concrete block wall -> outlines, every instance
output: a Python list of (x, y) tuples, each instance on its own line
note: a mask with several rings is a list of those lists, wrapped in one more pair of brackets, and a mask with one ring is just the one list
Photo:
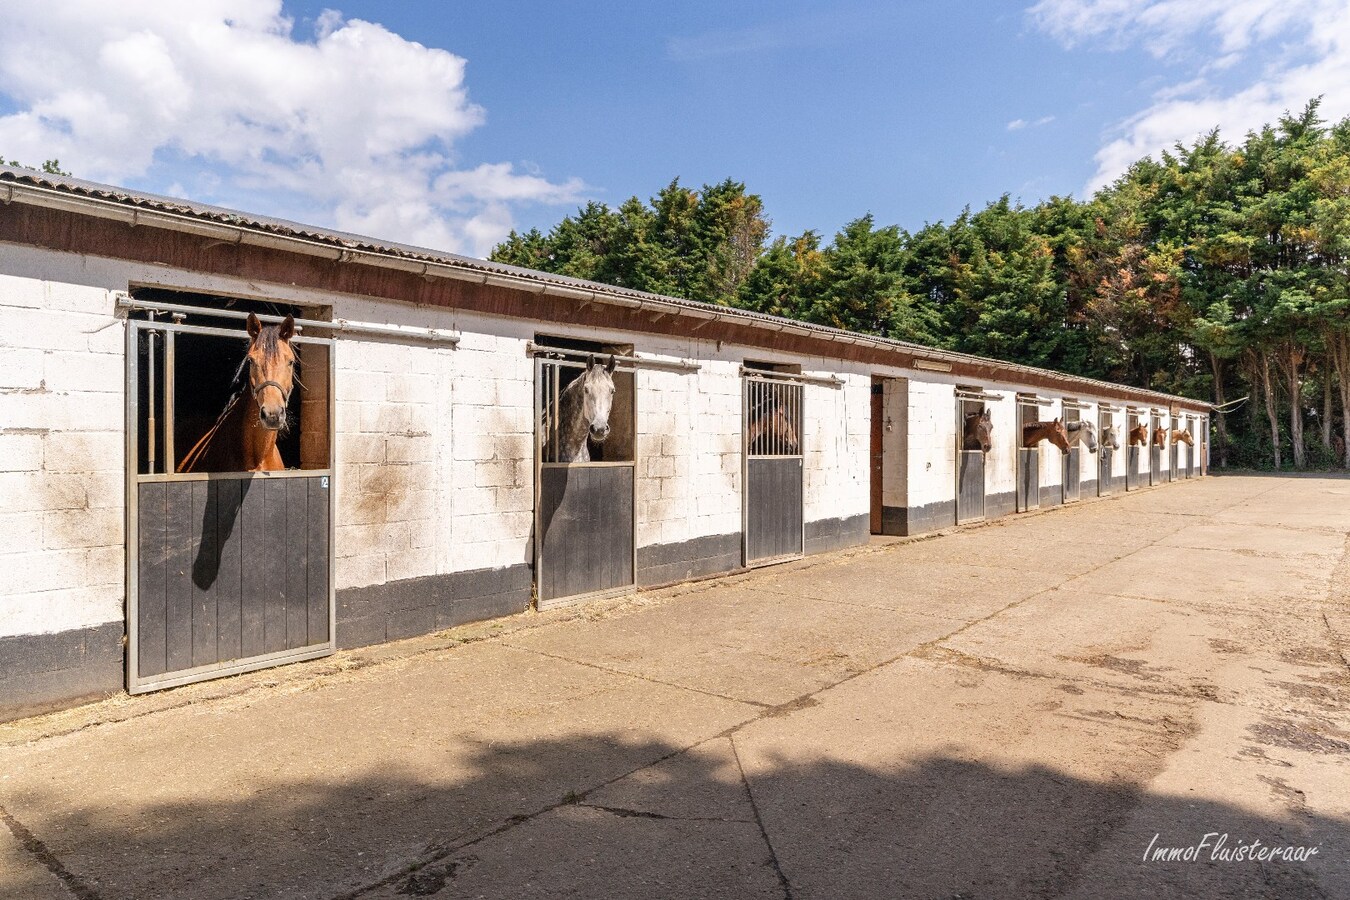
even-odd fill
[(88, 275), (83, 259), (55, 260), (40, 252), (16, 251), (0, 278), (0, 719), (46, 705), (56, 698), (80, 698), (114, 692), (121, 686), (125, 547), (125, 330), (114, 314), (114, 296)]
[(529, 331), (495, 328), (445, 309), (413, 309), (404, 305), (333, 296), (334, 315), (351, 321), (461, 330), (459, 346), (364, 338), (337, 342), (336, 503), (337, 639), (340, 646), (356, 646), (400, 638), (525, 609), (530, 602), (533, 515), (534, 363), (526, 354)]

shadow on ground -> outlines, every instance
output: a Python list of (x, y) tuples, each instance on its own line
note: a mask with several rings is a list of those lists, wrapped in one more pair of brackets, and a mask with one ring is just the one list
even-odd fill
[[(220, 803), (187, 796), (150, 803), (130, 797), (127, 812), (68, 805), (39, 822), (22, 822), (23, 809), (56, 809), (38, 785), (8, 797), (11, 828), (32, 830), (27, 851), (33, 882), (0, 873), (0, 896), (35, 897), (42, 859), (81, 898), (368, 897), (913, 897), (917, 898), (1166, 897), (1317, 898), (1346, 895), (1347, 822), (1310, 815), (1276, 820), (1217, 803), (1148, 795), (1128, 783), (1091, 783), (1042, 766), (1004, 771), (957, 757), (930, 757), (888, 772), (825, 759), (805, 764), (745, 754), (731, 733), (689, 749), (606, 737), (480, 747), (468, 759), (457, 749), (456, 779), (434, 785), (393, 772), (347, 779), (323, 762), (333, 750), (316, 747), (310, 775)], [(1309, 861), (1217, 862), (1205, 850), (1197, 861), (1143, 862), (1147, 846), (1190, 847), (1210, 832), (1228, 835), (1228, 849), (1259, 839), (1264, 846), (1311, 845), (1320, 849)], [(623, 762), (626, 775), (584, 787), (572, 773), (594, 773), (596, 759)]]

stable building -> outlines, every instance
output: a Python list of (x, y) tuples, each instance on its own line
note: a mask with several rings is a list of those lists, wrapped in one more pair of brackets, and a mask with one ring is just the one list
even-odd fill
[[(31, 171), (0, 167), (0, 718), (11, 718), (125, 690), (135, 693), (287, 663), (481, 620), (760, 566), (866, 543), (870, 534), (916, 534), (1206, 473), (1209, 406), (1197, 401), (767, 316), (617, 288)], [(258, 473), (198, 452), (248, 378), (252, 329), (283, 327), (294, 383), (276, 387), (288, 426), (275, 443), (282, 467)], [(594, 368), (606, 371), (606, 434), (579, 455), (563, 449), (564, 395)], [(1019, 435), (1057, 419), (1075, 442), (1024, 446)], [(1168, 437), (1161, 445), (1127, 446), (1126, 426), (1143, 422)], [(967, 449), (973, 422), (987, 445)], [(1086, 448), (1084, 423), (1096, 432), (1097, 452)], [(1193, 437), (1178, 447), (1173, 429)]]

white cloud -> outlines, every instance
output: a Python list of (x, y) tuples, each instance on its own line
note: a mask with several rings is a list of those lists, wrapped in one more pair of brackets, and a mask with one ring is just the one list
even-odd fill
[(248, 204), (248, 209), (480, 256), (512, 228), (511, 204), (575, 202), (584, 188), (576, 179), (559, 184), (501, 162), (468, 167), (455, 158), (454, 144), (485, 121), (485, 112), (467, 97), (464, 58), (409, 41), (378, 25), (325, 10), (310, 36), (297, 35), (279, 0), (123, 0), (119, 2), (9, 0), (0, 12), (6, 47), (0, 55), (0, 90), (19, 110), (0, 118), (0, 147), (8, 158), (39, 160), (55, 157), (77, 175), (103, 181), (196, 185), (197, 199)]
[(1019, 118), (1009, 121), (1006, 126), (1007, 131), (1015, 131), (1047, 125), (1055, 120), (1055, 116), (1048, 115), (1031, 121)]
[[(1097, 42), (1116, 49), (1136, 45), (1182, 71), (1179, 81), (1156, 92), (1148, 106), (1114, 126), (1096, 156), (1097, 170), (1086, 189), (1090, 191), (1109, 183), (1137, 159), (1193, 139), (1215, 127), (1232, 141), (1289, 111), (1298, 112), (1313, 97), (1323, 96), (1322, 114), (1333, 120), (1350, 114), (1350, 0), (1041, 0), (1027, 11), (1032, 23), (1068, 47)], [(1229, 86), (1216, 85), (1208, 76), (1222, 72)]]

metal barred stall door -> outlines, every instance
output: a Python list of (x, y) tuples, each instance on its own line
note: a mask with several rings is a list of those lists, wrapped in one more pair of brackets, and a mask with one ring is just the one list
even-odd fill
[(1186, 471), (1187, 480), (1196, 476), (1196, 461), (1197, 453), (1201, 446), (1197, 433), (1197, 416), (1188, 416), (1186, 422), (1187, 433), (1191, 436), (1192, 442), (1186, 449), (1187, 462)]
[(801, 376), (743, 367), (743, 437), (744, 443), (743, 556), (745, 566), (754, 566), (802, 556), (804, 552), (804, 478), (803, 427), (804, 381)]
[(986, 502), (987, 492), (986, 453), (978, 443), (981, 434), (987, 434), (987, 429), (982, 430), (982, 418), (986, 412), (986, 402), (997, 399), (997, 395), (991, 395), (978, 388), (957, 388), (956, 400), (956, 524), (983, 520), (987, 516)]
[[(125, 301), (127, 310), (128, 622), (127, 687), (134, 694), (330, 654), (334, 648), (333, 536), (330, 449), (332, 445), (332, 340), (295, 336), (287, 343), (297, 359), (298, 381), (285, 401), (292, 428), (279, 447), (286, 469), (267, 472), (218, 470), (210, 460), (239, 456), (218, 450), (230, 443), (228, 415), (220, 414), (235, 387), (239, 401), (229, 409), (248, 410), (248, 365), (239, 366), (250, 344), (240, 311), (210, 308), (172, 314), (172, 321), (159, 320), (154, 301)], [(202, 457), (194, 471), (180, 472), (186, 451), (210, 431), (217, 452)], [(259, 315), (264, 324), (281, 322), (280, 316)]]
[[(1082, 445), (1073, 440), (1074, 435), (1070, 433), (1071, 442), (1069, 452), (1063, 455), (1062, 486), (1063, 503), (1075, 502), (1081, 499), (1081, 463)], [(1066, 430), (1070, 428), (1071, 424), (1077, 424), (1081, 429), (1081, 408), (1076, 401), (1067, 399), (1063, 403), (1063, 419)]]
[(1179, 443), (1175, 438), (1175, 432), (1181, 423), (1173, 416), (1165, 427), (1169, 452), (1169, 464), (1163, 481), (1170, 482), (1178, 479), (1179, 449)]
[(1098, 467), (1097, 496), (1107, 496), (1113, 493), (1113, 463), (1115, 450), (1110, 445), (1115, 425), (1115, 409), (1101, 404), (1098, 411)]
[(1162, 483), (1162, 448), (1158, 446), (1157, 434), (1162, 428), (1162, 418), (1155, 409), (1149, 421), (1153, 423), (1149, 430), (1149, 487)]
[(1049, 400), (1032, 395), (1019, 395), (1017, 399), (1017, 428), (1015, 438), (1017, 448), (1017, 472), (1016, 501), (1017, 511), (1027, 511), (1040, 508), (1040, 466), (1041, 454), (1039, 441), (1034, 447), (1023, 447), (1025, 432), (1028, 426), (1041, 421), (1041, 409), (1050, 405)]
[(1139, 489), (1141, 481), (1141, 473), (1142, 457), (1145, 447), (1130, 441), (1130, 434), (1141, 424), (1140, 415), (1136, 411), (1130, 410), (1127, 415), (1126, 425), (1127, 457), (1126, 482), (1126, 490), (1131, 491)]
[[(632, 364), (612, 356), (535, 347), (536, 391), (535, 565), (536, 601), (539, 609), (568, 605), (583, 599), (635, 589), (636, 385)], [(608, 432), (600, 442), (588, 424), (588, 405), (608, 403)]]

